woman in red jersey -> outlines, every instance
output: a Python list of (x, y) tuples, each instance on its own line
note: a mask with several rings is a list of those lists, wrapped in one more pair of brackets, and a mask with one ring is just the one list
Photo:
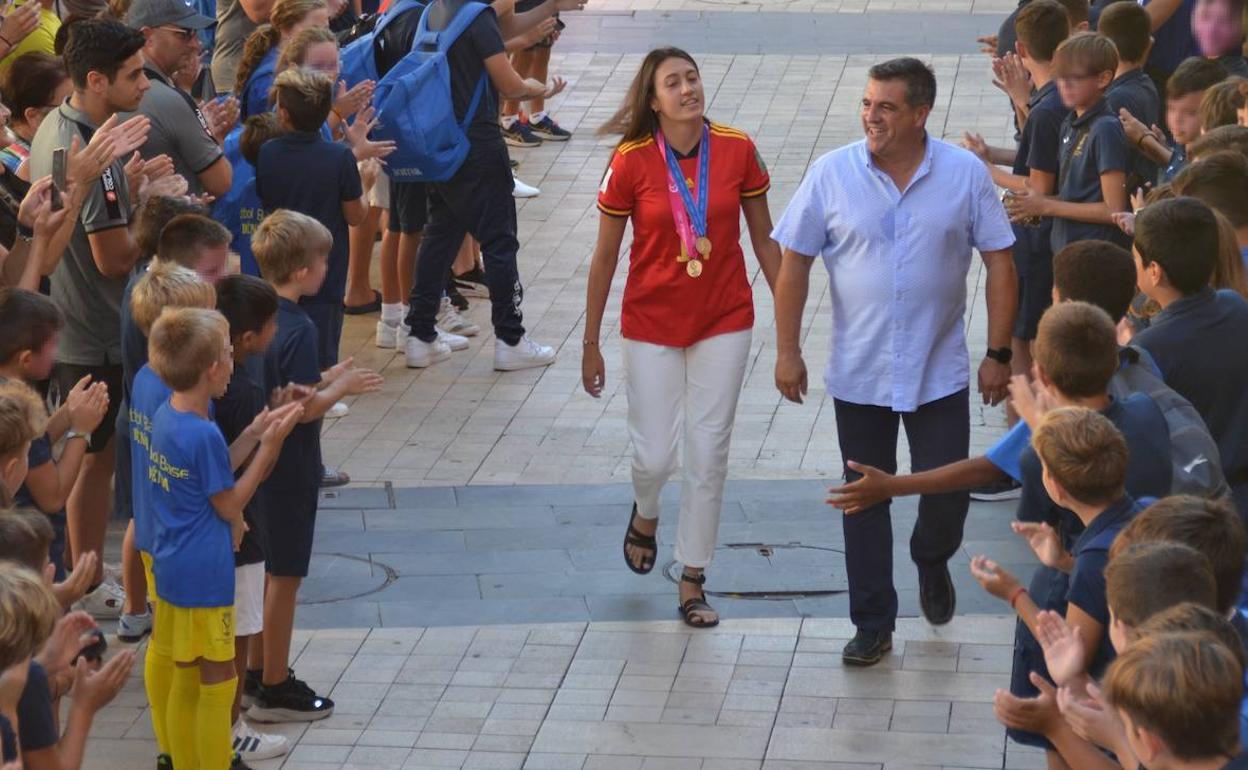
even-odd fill
[(600, 225), (588, 282), (586, 323), (582, 364), (584, 388), (596, 398), (605, 390), (605, 366), (599, 343), (603, 317), (626, 226), (631, 219), (633, 234), (620, 320), (630, 433), (634, 447), (632, 470), (635, 501), (624, 546), (625, 561), (632, 571), (646, 575), (655, 565), (660, 489), (679, 464), (684, 467), (685, 477), (674, 557), (683, 566), (678, 607), (687, 624), (707, 628), (719, 622), (701, 587), (715, 548), (731, 435), (738, 397), (750, 355), (754, 316), (750, 276), (740, 244), (742, 211), (765, 280), (773, 288), (782, 254), (770, 235), (772, 224), (766, 197), (770, 179), (753, 142), (744, 132), (706, 120), (704, 88), (696, 62), (685, 51), (667, 47), (648, 53), (619, 112), (599, 133), (623, 133), (599, 189)]

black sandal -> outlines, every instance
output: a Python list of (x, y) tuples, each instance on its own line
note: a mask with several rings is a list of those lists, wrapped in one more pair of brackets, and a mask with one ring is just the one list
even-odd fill
[[(712, 621), (700, 621), (696, 619), (700, 613), (716, 612), (709, 604), (703, 590), (700, 597), (691, 598), (679, 605), (679, 610), (686, 624), (695, 628), (712, 628), (719, 624), (718, 616)], [(705, 574), (692, 575), (682, 571), (681, 581), (693, 584), (702, 587), (706, 581)]]
[[(636, 502), (634, 503), (623, 547), (624, 558), (628, 568), (636, 574), (645, 575), (651, 572), (655, 564), (655, 558), (657, 554), (657, 543), (654, 535), (646, 535), (635, 528), (634, 523), (638, 514)], [(630, 557), (628, 549), (630, 545), (637, 548), (646, 549), (651, 552), (649, 556), (642, 559), (640, 567), (634, 566), (633, 561)]]

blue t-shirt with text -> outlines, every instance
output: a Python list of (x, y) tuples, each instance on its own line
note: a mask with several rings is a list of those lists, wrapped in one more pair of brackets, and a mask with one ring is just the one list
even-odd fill
[(170, 399), (172, 391), (148, 365), (144, 365), (135, 376), (132, 386), (128, 408), (129, 426), (128, 436), (130, 445), (132, 505), (135, 528), (135, 546), (141, 551), (151, 554), (155, 544), (155, 533), (156, 521), (152, 511), (149, 495), (151, 469), (150, 452), (152, 428), (157, 410)]
[(218, 426), (210, 420), (190, 412), (180, 412), (169, 401), (158, 409), (152, 424), (149, 490), (157, 524), (156, 542), (153, 552), (153, 569), (162, 600), (181, 608), (232, 606), (235, 598), (233, 546), (230, 525), (218, 515), (211, 499), (216, 494), (233, 488), (235, 483), (227, 444)]

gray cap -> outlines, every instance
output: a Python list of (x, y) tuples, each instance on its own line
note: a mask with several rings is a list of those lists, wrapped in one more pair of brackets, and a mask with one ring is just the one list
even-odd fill
[(175, 26), (187, 29), (198, 30), (207, 28), (217, 23), (214, 19), (199, 13), (190, 0), (134, 0), (127, 15), (127, 25), (136, 29), (147, 27)]

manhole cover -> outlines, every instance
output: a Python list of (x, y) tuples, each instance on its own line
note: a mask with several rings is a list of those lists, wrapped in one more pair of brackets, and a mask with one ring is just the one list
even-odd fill
[[(707, 595), (731, 598), (775, 600), (824, 596), (846, 593), (848, 589), (842, 549), (797, 543), (775, 544), (753, 543), (732, 543), (717, 548), (706, 591)], [(664, 568), (664, 575), (672, 582), (678, 582), (680, 565), (670, 561)]]
[(331, 553), (314, 553), (307, 577), (302, 581), (299, 591), (299, 605), (310, 605), (330, 603), (360, 598), (381, 591), (397, 579), (397, 573), (386, 564), (350, 555)]

